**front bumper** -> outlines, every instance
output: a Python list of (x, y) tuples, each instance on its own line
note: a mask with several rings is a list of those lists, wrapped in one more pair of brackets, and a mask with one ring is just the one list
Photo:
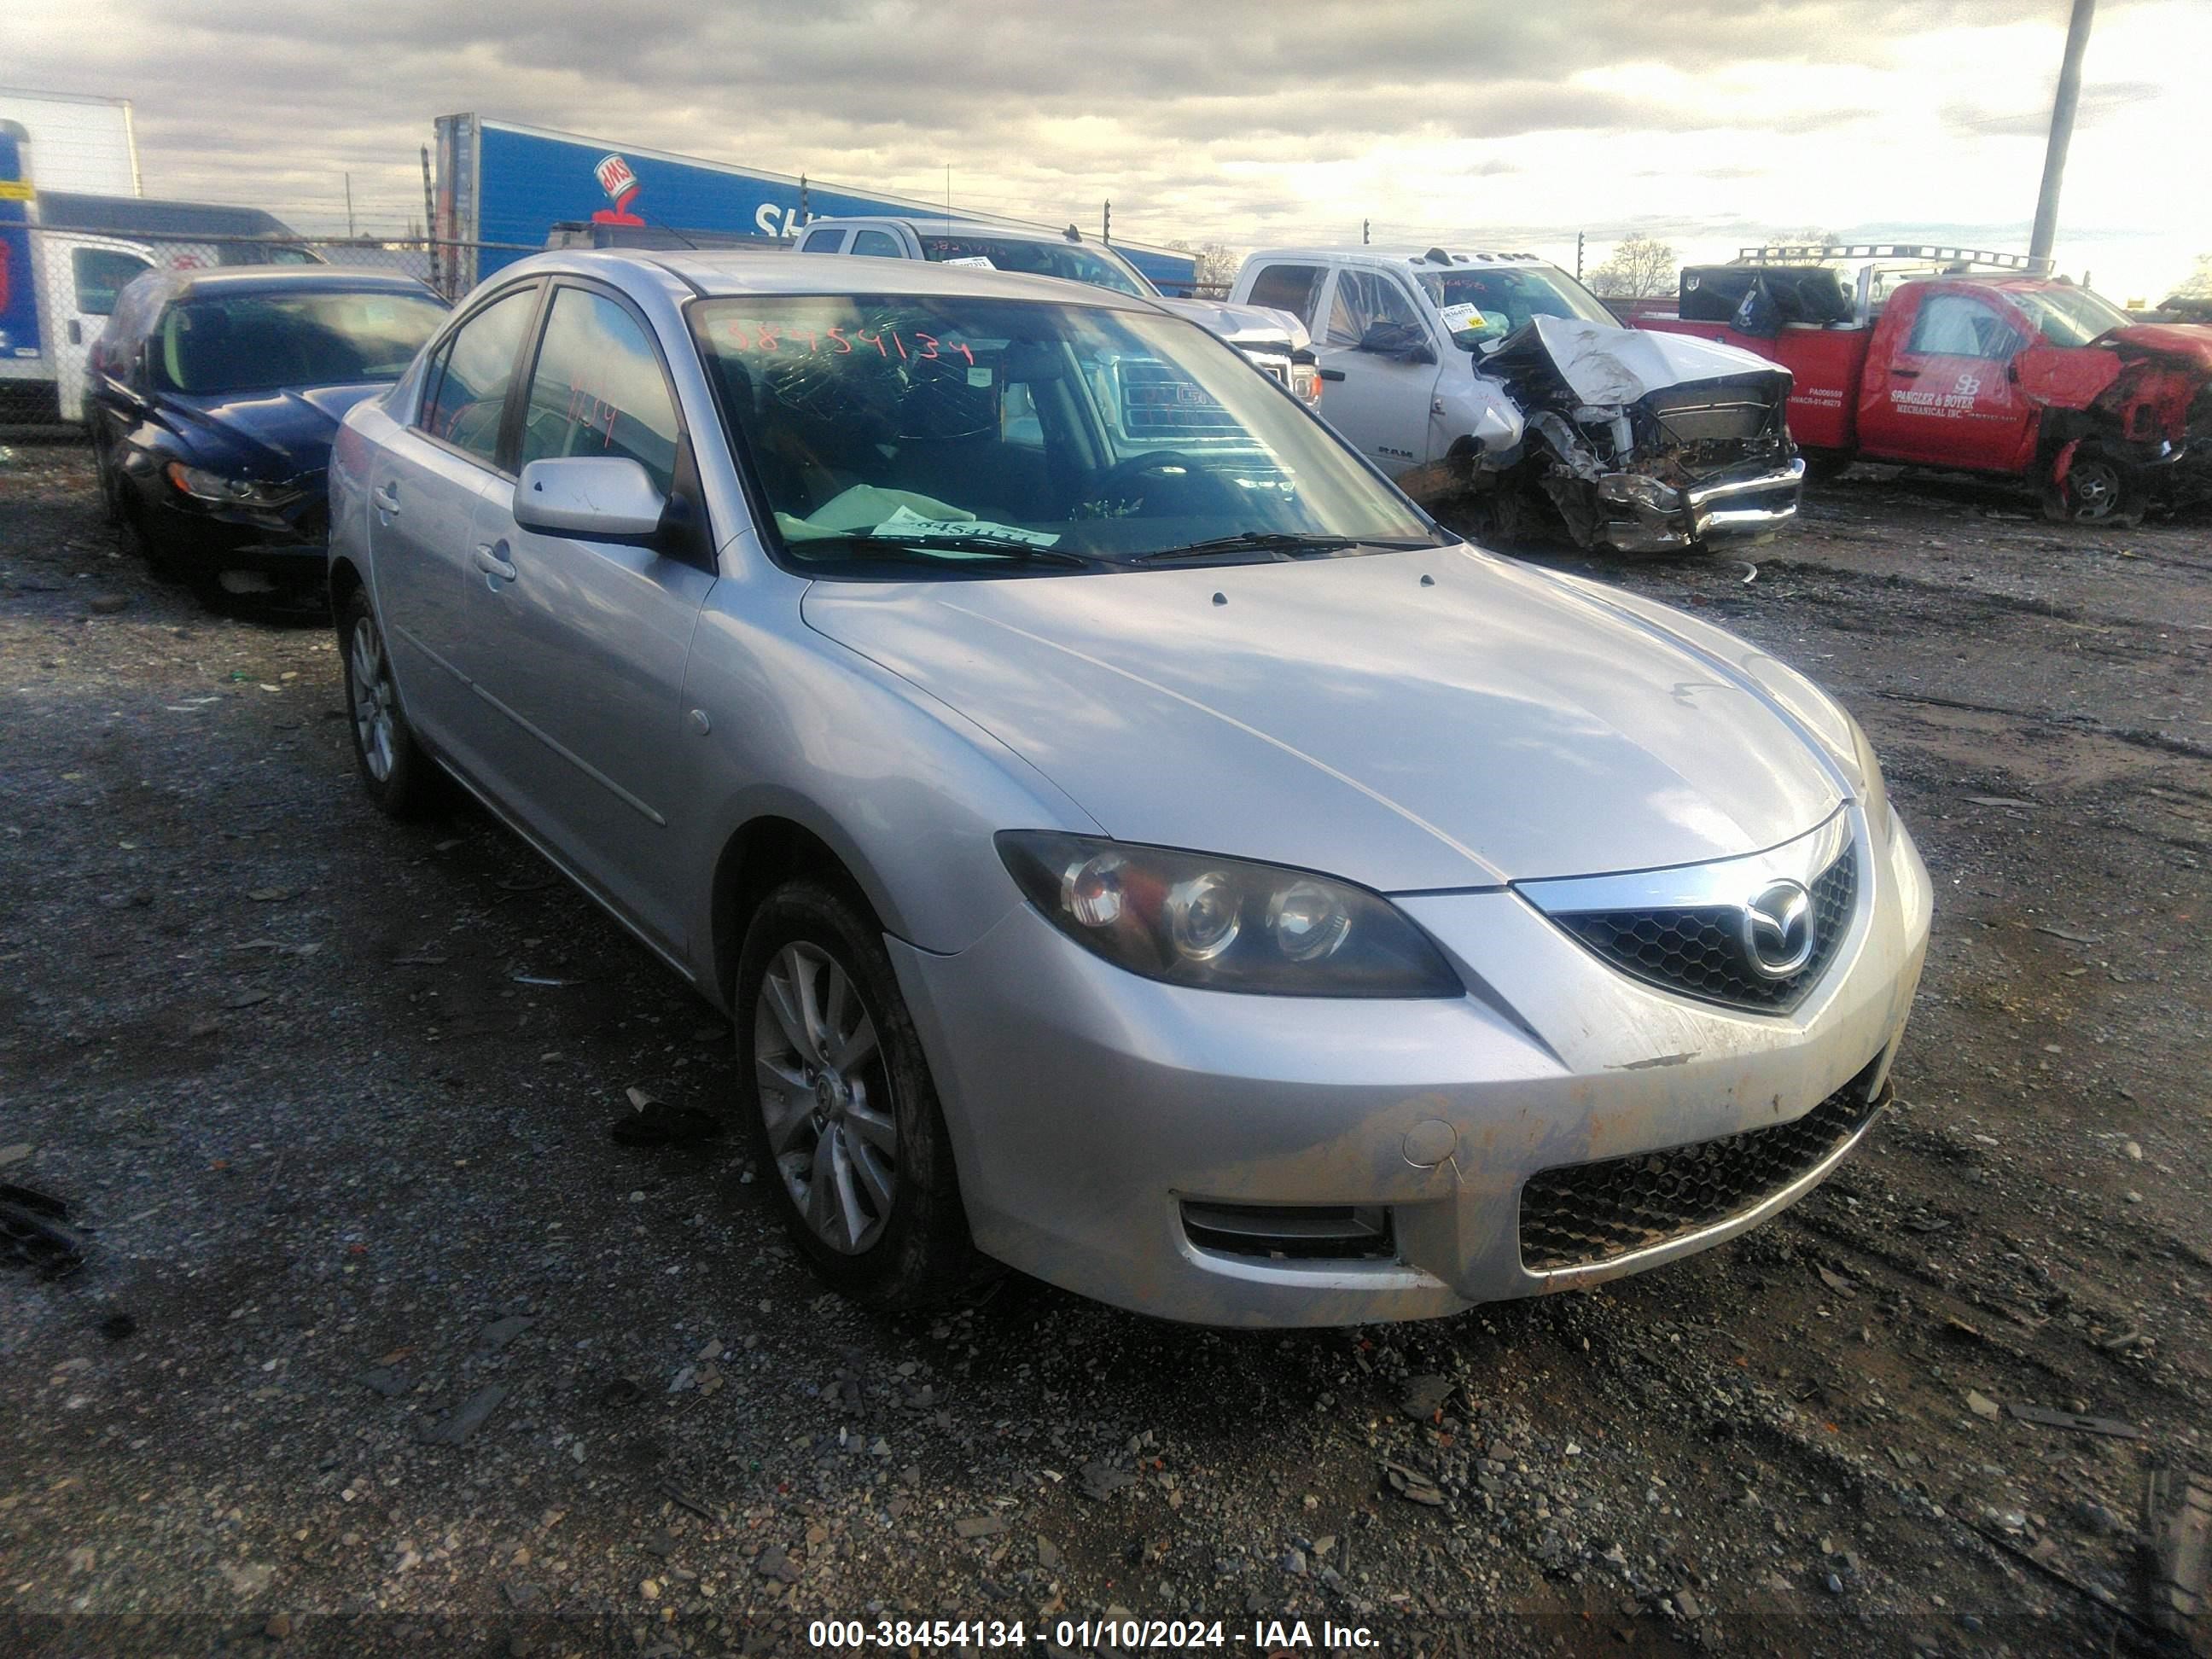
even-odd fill
[(1621, 552), (1658, 552), (1716, 544), (1754, 545), (1770, 539), (1799, 512), (1806, 468), (1802, 459), (1793, 456), (1784, 465), (1733, 469), (1684, 489), (1665, 484), (1633, 473), (1603, 474), (1597, 484), (1599, 505), (1605, 521), (1597, 538), (1601, 544)]
[[(1904, 1027), (1926, 948), (1931, 890), (1911, 838), (1895, 820), (1884, 843), (1855, 823), (1863, 879), (1844, 939), (1819, 986), (1790, 1014), (1753, 1014), (1695, 1002), (1614, 971), (1511, 890), (1415, 896), (1398, 902), (1450, 955), (1471, 993), (1454, 1001), (1348, 1002), (1242, 996), (1168, 987), (1122, 972), (1077, 947), (1024, 905), (964, 952), (939, 957), (888, 941), (941, 1095), (972, 1231), (979, 1248), (1022, 1270), (1088, 1297), (1165, 1317), (1215, 1325), (1327, 1325), (1443, 1316), (1477, 1304), (1584, 1285), (1645, 1268), (1731, 1237), (1816, 1186), (1865, 1130), (1731, 1213), (1665, 1242), (1581, 1265), (1532, 1271), (1522, 1257), (1522, 1189), (1538, 1173), (1730, 1137), (1797, 1120), (1850, 1085), (1880, 1091)], [(1220, 1217), (1314, 1206), (1358, 1218), (1387, 1244), (1364, 1255), (1318, 1258), (1221, 1248)]]
[(319, 587), (326, 580), (328, 510), (320, 489), (303, 490), (300, 497), (276, 509), (230, 508), (182, 495), (162, 478), (140, 483), (141, 527), (167, 563), (184, 574), (212, 574), (223, 571), (255, 571), (284, 585), (301, 584)]

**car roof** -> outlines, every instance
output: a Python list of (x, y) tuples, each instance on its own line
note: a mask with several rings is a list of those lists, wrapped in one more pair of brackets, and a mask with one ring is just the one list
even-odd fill
[[(1264, 260), (1322, 259), (1431, 270), (1443, 269), (1426, 258), (1435, 246), (1357, 245), (1340, 246), (1310, 246), (1261, 249), (1248, 256), (1246, 264)], [(1551, 262), (1526, 252), (1445, 248), (1454, 267), (1550, 266)]]
[(246, 265), (192, 269), (164, 273), (173, 279), (179, 292), (194, 295), (317, 291), (328, 292), (378, 292), (437, 296), (422, 279), (403, 274), (343, 267), (274, 264), (263, 266)]
[(501, 277), (559, 272), (665, 285), (671, 277), (698, 296), (864, 295), (975, 295), (1034, 299), (1129, 310), (1161, 310), (1149, 299), (1069, 281), (918, 260), (843, 255), (800, 255), (788, 250), (705, 250), (571, 249), (537, 254), (501, 269)]
[(918, 214), (880, 214), (877, 215), (828, 216), (810, 221), (801, 229), (801, 234), (820, 228), (858, 228), (890, 223), (907, 225), (918, 234), (1040, 244), (1076, 246), (1113, 251), (1112, 245), (1073, 240), (1048, 229), (1014, 227), (983, 221)]

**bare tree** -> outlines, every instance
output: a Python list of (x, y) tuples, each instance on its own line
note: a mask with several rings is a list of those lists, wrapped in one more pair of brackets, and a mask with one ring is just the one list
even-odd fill
[(2212, 298), (2212, 253), (2197, 255), (2192, 273), (2173, 290), (2173, 298)]
[(1598, 294), (1610, 297), (1639, 298), (1673, 293), (1676, 288), (1678, 263), (1671, 245), (1637, 232), (1615, 245), (1612, 257), (1589, 274), (1589, 285)]
[[(1820, 247), (1837, 245), (1843, 241), (1834, 232), (1822, 229), (1806, 229), (1785, 234), (1771, 238), (1769, 245), (1796, 247)], [(1801, 263), (1818, 264), (1823, 261), (1808, 257)]]
[(1194, 282), (1200, 285), (1218, 285), (1224, 289), (1232, 283), (1243, 257), (1242, 252), (1219, 241), (1192, 242), (1188, 240), (1175, 240), (1168, 246), (1194, 255), (1195, 264)]

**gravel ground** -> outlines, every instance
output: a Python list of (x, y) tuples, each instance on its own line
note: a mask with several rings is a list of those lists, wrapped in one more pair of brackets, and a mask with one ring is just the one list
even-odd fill
[[(114, 553), (82, 448), (20, 446), (0, 459), (0, 1177), (65, 1200), (89, 1242), (72, 1275), (0, 1267), (0, 1641), (11, 1653), (806, 1651), (812, 1617), (1023, 1620), (1030, 1643), (1109, 1610), (1222, 1619), (1223, 1652), (1328, 1644), (1323, 1620), (1408, 1651), (1999, 1652), (2148, 1650), (2133, 1571), (2145, 1458), (2204, 1470), (2212, 1330), (2212, 972), (2203, 943), (2212, 828), (2212, 533), (2203, 522), (2103, 534), (2055, 531), (2002, 493), (1858, 473), (1812, 499), (1800, 530), (1758, 560), (1601, 565), (1598, 573), (1747, 633), (1835, 688), (1869, 728), (1937, 883), (1936, 933), (1889, 1121), (1850, 1166), (1791, 1214), (1732, 1245), (1615, 1286), (1420, 1325), (1289, 1334), (1220, 1334), (1148, 1322), (1017, 1279), (957, 1318), (879, 1321), (822, 1293), (787, 1248), (737, 1143), (631, 1151), (609, 1139), (629, 1091), (715, 1108), (732, 1086), (729, 1030), (520, 844), (475, 813), (401, 829), (358, 797), (325, 629), (205, 611)], [(2124, 1420), (2135, 1439), (2017, 1420), (2015, 1405)]]

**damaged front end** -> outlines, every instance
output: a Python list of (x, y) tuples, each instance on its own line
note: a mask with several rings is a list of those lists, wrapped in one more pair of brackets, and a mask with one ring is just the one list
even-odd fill
[(1477, 374), (1502, 382), (1526, 415), (1526, 434), (1518, 455), (1496, 457), (1553, 505), (1578, 546), (1632, 552), (1682, 550), (1720, 544), (1753, 544), (1769, 539), (1798, 512), (1805, 469), (1786, 428), (1789, 372), (1741, 349), (1692, 337), (1648, 333), (1547, 315), (1500, 342), (1477, 366)]

